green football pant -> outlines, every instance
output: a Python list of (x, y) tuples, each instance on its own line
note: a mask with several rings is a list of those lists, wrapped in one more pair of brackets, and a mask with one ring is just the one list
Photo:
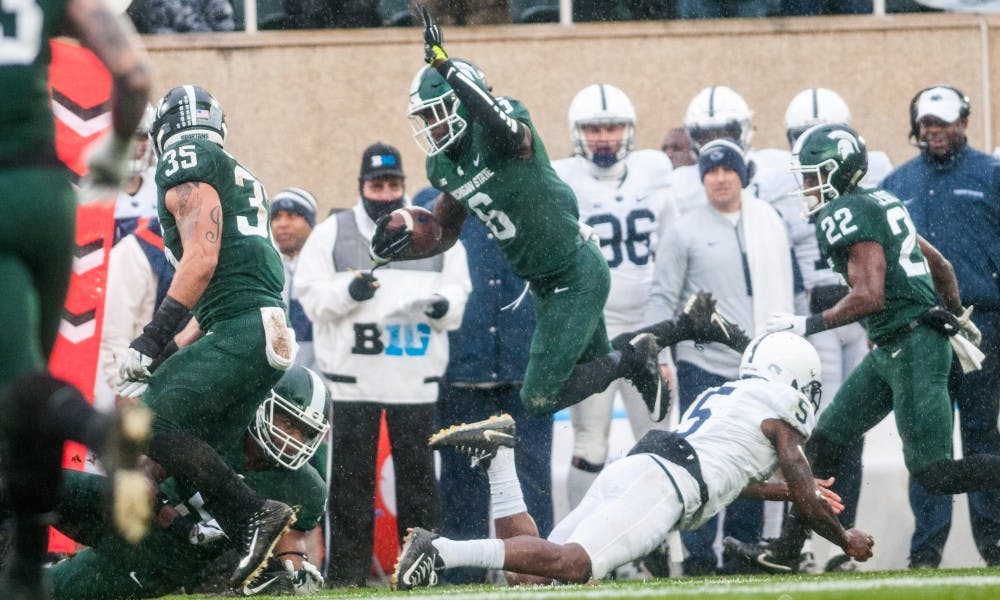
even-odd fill
[(4, 216), (0, 221), (0, 288), (5, 299), (0, 307), (0, 357), (0, 387), (25, 373), (43, 371), (56, 338), (68, 287), (75, 239), (75, 195), (69, 183), (59, 170), (51, 168), (25, 168), (0, 171), (0, 203)]
[(830, 406), (820, 415), (816, 430), (824, 434), (837, 444), (846, 445), (856, 440), (893, 411), (903, 448), (905, 464), (912, 474), (935, 462), (952, 458), (953, 413), (947, 390), (947, 381), (952, 359), (952, 349), (947, 338), (926, 326), (919, 326), (897, 341), (873, 349), (842, 385)]
[(584, 243), (572, 264), (562, 272), (552, 277), (531, 282), (531, 290), (536, 316), (536, 328), (532, 338), (529, 360), (521, 393), (522, 402), (535, 414), (544, 414), (540, 407), (556, 407), (556, 400), (576, 364), (587, 362), (611, 352), (603, 315), (604, 305), (610, 289), (610, 275), (606, 260), (595, 243)]
[(216, 449), (236, 447), (260, 404), (283, 373), (268, 364), (265, 353), (265, 337), (261, 314), (257, 311), (251, 311), (215, 324), (210, 332), (193, 344), (182, 349), (165, 361), (151, 376), (142, 400), (155, 412), (154, 431), (185, 430), (204, 440)]

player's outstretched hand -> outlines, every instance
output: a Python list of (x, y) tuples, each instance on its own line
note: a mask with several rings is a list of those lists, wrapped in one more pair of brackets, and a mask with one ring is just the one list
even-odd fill
[(434, 66), (448, 59), (448, 56), (442, 47), (443, 39), (440, 29), (435, 23), (426, 6), (422, 3), (419, 7), (424, 27), (423, 37), (424, 41), (425, 60), (429, 65)]
[(845, 531), (846, 542), (842, 547), (846, 554), (855, 560), (861, 562), (866, 561), (873, 556), (872, 548), (874, 544), (874, 539), (870, 534), (854, 528)]

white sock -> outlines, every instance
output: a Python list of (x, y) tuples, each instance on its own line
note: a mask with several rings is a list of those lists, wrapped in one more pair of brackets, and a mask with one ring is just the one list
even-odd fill
[(500, 569), (504, 568), (505, 550), (503, 540), (495, 539), (489, 539), (458, 541), (441, 537), (433, 540), (432, 545), (438, 550), (440, 557), (446, 568), (467, 567), (477, 567), (493, 569)]
[(494, 520), (527, 511), (515, 466), (514, 449), (507, 447), (499, 447), (496, 457), (492, 458), (487, 471), (490, 483), (492, 516)]

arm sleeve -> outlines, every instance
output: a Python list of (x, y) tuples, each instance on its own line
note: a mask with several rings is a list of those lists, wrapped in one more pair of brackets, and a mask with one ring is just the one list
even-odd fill
[(329, 219), (318, 226), (307, 239), (301, 252), (294, 279), (294, 292), (306, 314), (312, 322), (336, 320), (352, 312), (359, 304), (349, 296), (348, 287), (354, 275), (350, 271), (338, 272), (334, 270), (332, 255), (333, 247), (337, 237), (336, 219)]
[(458, 98), (467, 108), (470, 118), (482, 124), (489, 132), (492, 138), (502, 147), (512, 152), (517, 150), (526, 134), (527, 126), (508, 114), (490, 93), (483, 89), (453, 64), (450, 59), (438, 65), (437, 69), (450, 85)]

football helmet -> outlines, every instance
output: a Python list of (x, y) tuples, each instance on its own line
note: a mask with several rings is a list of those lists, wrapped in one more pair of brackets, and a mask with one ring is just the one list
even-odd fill
[(151, 104), (147, 104), (142, 117), (137, 127), (135, 134), (135, 145), (133, 157), (129, 159), (126, 178), (130, 179), (140, 173), (155, 162), (152, 145), (150, 139), (150, 132), (153, 122), (155, 114), (155, 110)]
[(208, 91), (196, 85), (182, 85), (172, 89), (158, 102), (150, 133), (156, 155), (160, 156), (165, 148), (179, 140), (195, 138), (206, 139), (222, 147), (225, 141), (227, 130), (224, 113), (220, 104)]
[(689, 103), (684, 120), (684, 125), (695, 145), (699, 148), (708, 142), (721, 137), (726, 137), (738, 140), (744, 151), (749, 149), (753, 132), (751, 124), (752, 112), (743, 97), (729, 87), (723, 86), (713, 86), (702, 89)]
[(761, 334), (751, 341), (742, 355), (739, 371), (740, 378), (759, 378), (788, 385), (804, 395), (818, 409), (821, 396), (821, 363), (817, 351), (805, 338), (787, 331), (779, 331)]
[[(258, 408), (254, 420), (248, 428), (251, 435), (272, 460), (283, 466), (296, 471), (313, 456), (330, 428), (328, 418), (331, 396), (319, 375), (307, 368), (293, 365), (281, 378)], [(305, 439), (300, 440), (286, 429), (291, 426), (296, 427)]]
[[(445, 150), (461, 138), (468, 128), (468, 114), (444, 77), (435, 69), (426, 65), (416, 74), (411, 83), (407, 113), (414, 137), (419, 147), (429, 156), (433, 156)], [(472, 63), (459, 59), (451, 59), (451, 63), (481, 89), (489, 92), (490, 88), (482, 71)]]
[(802, 192), (806, 197), (809, 214), (815, 213), (827, 203), (846, 193), (853, 191), (868, 170), (868, 159), (865, 141), (860, 135), (848, 126), (840, 124), (820, 124), (807, 129), (797, 140), (793, 147), (791, 171), (801, 176)]
[(798, 137), (808, 128), (818, 124), (835, 123), (850, 125), (851, 115), (848, 106), (841, 96), (831, 90), (824, 88), (809, 88), (798, 93), (791, 101), (786, 109), (785, 118), (786, 133), (789, 145), (793, 146)]
[[(575, 154), (582, 156), (602, 168), (608, 168), (624, 159), (634, 149), (635, 125), (636, 116), (634, 106), (626, 94), (618, 88), (607, 84), (592, 84), (582, 89), (573, 99), (568, 110), (568, 116), (571, 140)], [(617, 149), (611, 148), (596, 153), (590, 150), (583, 133), (583, 125), (609, 125), (623, 123), (625, 129), (622, 139)]]

